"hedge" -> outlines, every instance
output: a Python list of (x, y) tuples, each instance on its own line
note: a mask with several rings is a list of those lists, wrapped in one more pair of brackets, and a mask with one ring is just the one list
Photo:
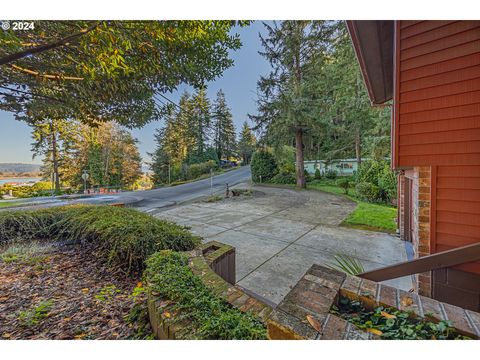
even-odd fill
[(165, 250), (153, 254), (146, 262), (147, 266), (144, 275), (147, 285), (147, 290), (164, 300), (173, 302), (173, 309), (179, 319), (188, 321), (190, 326), (174, 335), (186, 339), (266, 339), (266, 330), (264, 325), (251, 314), (242, 312), (235, 308), (212, 292), (192, 271), (188, 265), (188, 257), (181, 253)]
[(200, 243), (200, 238), (192, 235), (186, 228), (151, 216), (132, 209), (108, 206), (66, 206), (46, 209), (4, 212), (0, 212), (0, 246), (12, 243), (26, 243), (34, 241), (47, 242), (56, 242), (61, 241), (79, 243), (90, 243), (94, 244), (99, 255), (109, 262), (119, 264), (127, 271), (141, 271), (144, 267), (144, 262), (152, 253), (165, 249), (184, 251), (191, 250)]

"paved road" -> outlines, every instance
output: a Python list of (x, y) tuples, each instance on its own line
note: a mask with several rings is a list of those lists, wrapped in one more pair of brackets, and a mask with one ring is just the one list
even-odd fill
[(172, 187), (168, 187), (151, 190), (141, 191), (123, 192), (119, 194), (93, 196), (89, 197), (73, 199), (66, 199), (58, 197), (54, 198), (39, 198), (26, 200), (23, 204), (28, 205), (28, 208), (37, 207), (49, 207), (70, 204), (95, 204), (124, 203), (143, 211), (149, 212), (153, 212), (157, 209), (196, 199), (211, 194), (212, 188), (214, 193), (223, 192), (227, 183), (231, 186), (250, 180), (251, 175), (249, 165), (236, 170), (232, 170), (222, 174), (213, 177), (213, 187), (211, 187), (211, 182), (210, 178), (185, 184)]
[(139, 192), (124, 193), (119, 196), (120, 201), (127, 203), (132, 202), (132, 206), (145, 211), (150, 211), (159, 208), (193, 200), (197, 198), (210, 195), (212, 191), (216, 193), (225, 191), (226, 183), (230, 186), (244, 182), (249, 181), (251, 177), (250, 167), (246, 166), (239, 169), (230, 171), (213, 177), (213, 183), (210, 178), (172, 187), (158, 189)]

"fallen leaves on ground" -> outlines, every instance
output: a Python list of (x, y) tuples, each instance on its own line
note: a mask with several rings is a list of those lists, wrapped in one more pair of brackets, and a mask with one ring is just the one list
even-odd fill
[(307, 320), (312, 327), (319, 332), (323, 331), (322, 330), (322, 326), (320, 322), (312, 316), (311, 315), (307, 315)]
[(412, 298), (408, 297), (409, 296), (405, 296), (401, 298), (400, 302), (402, 306), (407, 307), (412, 305), (413, 303), (413, 302)]
[[(16, 262), (6, 263), (0, 260), (0, 330), (0, 338), (7, 339), (115, 339), (148, 338), (151, 332), (146, 313), (145, 295), (131, 297), (132, 292), (139, 282), (138, 277), (130, 277), (119, 269), (103, 263), (95, 257), (93, 248), (76, 246), (58, 248), (50, 252), (39, 262), (28, 263)], [(21, 313), (39, 317), (34, 325), (26, 326), (18, 319)], [(38, 309), (40, 303), (51, 300), (51, 308), (41, 314)]]
[(395, 319), (398, 318), (394, 315), (384, 311), (381, 311), (380, 313), (384, 318), (391, 319)]

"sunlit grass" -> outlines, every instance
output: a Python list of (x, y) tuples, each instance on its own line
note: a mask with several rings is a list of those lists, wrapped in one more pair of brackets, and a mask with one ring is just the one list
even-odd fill
[(357, 207), (342, 223), (342, 225), (349, 226), (357, 228), (394, 233), (396, 230), (396, 224), (395, 220), (397, 215), (397, 208), (383, 204), (377, 204), (365, 202), (356, 198), (355, 188), (349, 189), (347, 196), (341, 187), (335, 185), (333, 180), (318, 180), (307, 185), (309, 189), (313, 189), (345, 196), (357, 203)]
[(4, 208), (17, 206), (22, 205), (18, 202), (6, 202), (0, 201), (0, 208)]

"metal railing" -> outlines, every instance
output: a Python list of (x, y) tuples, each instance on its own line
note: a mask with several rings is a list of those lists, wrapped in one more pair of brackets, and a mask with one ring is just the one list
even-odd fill
[(359, 274), (359, 277), (378, 282), (397, 278), (429, 271), (444, 268), (450, 267), (478, 260), (480, 260), (480, 242), (433, 254), (409, 261), (399, 263)]

